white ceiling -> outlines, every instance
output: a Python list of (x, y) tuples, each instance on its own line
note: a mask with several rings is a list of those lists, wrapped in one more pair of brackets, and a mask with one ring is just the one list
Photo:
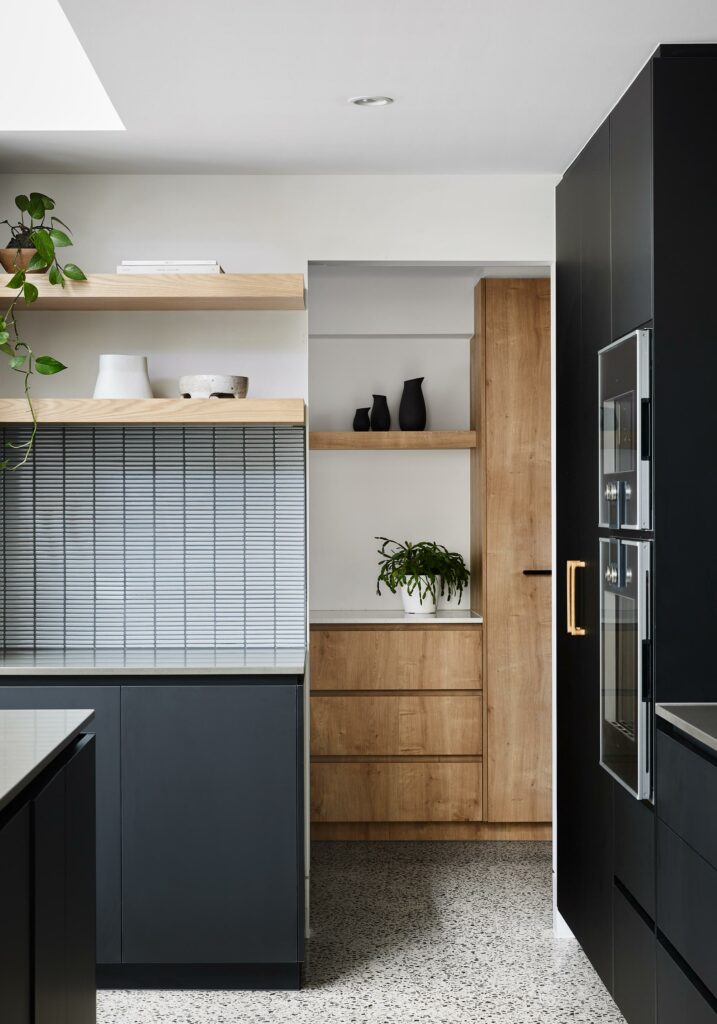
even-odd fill
[[(62, 5), (127, 130), (123, 132), (9, 132), (0, 134), (0, 167), (10, 170), (214, 173), (558, 173), (565, 168), (660, 42), (717, 41), (717, 1), (709, 0), (429, 0), (62, 0)], [(347, 97), (368, 93), (394, 95), (394, 106), (370, 109), (347, 105)], [(46, 103), (70, 103), (59, 64), (47, 80)]]

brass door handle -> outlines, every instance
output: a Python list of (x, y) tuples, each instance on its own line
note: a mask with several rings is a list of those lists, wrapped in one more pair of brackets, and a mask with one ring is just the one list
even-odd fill
[(570, 636), (582, 636), (586, 635), (586, 630), (576, 625), (575, 618), (575, 595), (576, 591), (575, 578), (576, 570), (580, 568), (584, 569), (586, 565), (585, 561), (577, 560), (567, 560), (566, 564), (567, 574), (567, 631)]

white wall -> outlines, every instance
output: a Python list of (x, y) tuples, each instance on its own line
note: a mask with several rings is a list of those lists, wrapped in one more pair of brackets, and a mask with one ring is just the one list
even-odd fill
[[(0, 212), (10, 217), (15, 194), (38, 189), (56, 198), (58, 215), (72, 226), (77, 243), (70, 256), (87, 271), (112, 272), (121, 258), (217, 258), (228, 271), (305, 271), (311, 260), (469, 261), (551, 261), (553, 252), (554, 176), (263, 176), (62, 175), (34, 174), (0, 175)], [(36, 393), (70, 397), (90, 394), (100, 352), (147, 351), (158, 395), (174, 394), (174, 382), (181, 373), (213, 370), (249, 374), (251, 395), (306, 396), (306, 319), (304, 314), (126, 314), (84, 313), (55, 315), (33, 313), (31, 338), (39, 355), (48, 350), (69, 365), (68, 371), (56, 378), (36, 381)], [(0, 376), (0, 394), (19, 394), (20, 376)]]

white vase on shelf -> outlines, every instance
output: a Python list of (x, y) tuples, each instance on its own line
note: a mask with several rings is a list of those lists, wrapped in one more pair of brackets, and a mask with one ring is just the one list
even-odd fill
[(99, 370), (93, 396), (97, 399), (135, 399), (152, 398), (153, 394), (148, 374), (147, 356), (114, 354), (104, 354), (99, 356)]
[[(407, 586), (401, 585), (400, 590), (404, 613), (409, 614), (436, 615), (436, 602), (435, 598), (430, 591), (424, 594), (422, 602), (418, 585), (416, 586), (410, 594)], [(424, 588), (427, 581), (427, 577), (419, 577)]]

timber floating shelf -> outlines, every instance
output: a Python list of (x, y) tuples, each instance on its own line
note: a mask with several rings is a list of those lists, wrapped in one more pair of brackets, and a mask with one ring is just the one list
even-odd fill
[[(304, 399), (159, 399), (35, 399), (33, 403), (39, 423), (70, 424), (219, 424), (304, 426)], [(31, 417), (25, 399), (0, 399), (0, 424), (31, 423)]]
[[(65, 288), (50, 285), (45, 275), (33, 274), (30, 279), (39, 289), (38, 299), (27, 307), (21, 302), (18, 308), (22, 310), (89, 311), (249, 310), (264, 311), (299, 311), (305, 309), (304, 274), (155, 274), (151, 275), (117, 274), (90, 274), (85, 282), (66, 282)], [(6, 286), (10, 280), (10, 275), (0, 274), (0, 287)]]
[(309, 446), (313, 450), (414, 450), (447, 449), (471, 449), (477, 447), (477, 431), (396, 431), (381, 432), (311, 432)]

